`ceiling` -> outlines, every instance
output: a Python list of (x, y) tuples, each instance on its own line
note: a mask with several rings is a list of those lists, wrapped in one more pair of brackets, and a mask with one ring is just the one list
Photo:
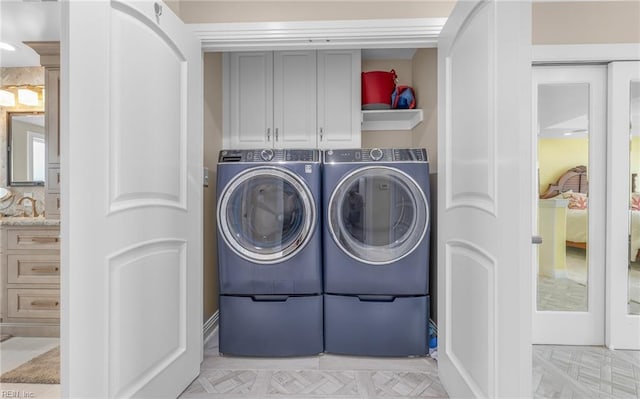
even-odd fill
[(15, 47), (15, 51), (0, 50), (0, 67), (40, 66), (39, 57), (35, 51), (21, 42), (28, 41), (60, 41), (60, 3), (56, 1), (0, 1), (0, 41), (7, 43)]

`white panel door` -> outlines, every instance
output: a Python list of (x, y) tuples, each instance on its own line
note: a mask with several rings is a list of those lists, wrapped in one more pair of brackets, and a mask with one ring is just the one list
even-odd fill
[[(605, 333), (605, 257), (605, 202), (606, 184), (605, 180), (606, 132), (606, 66), (583, 65), (579, 66), (537, 66), (533, 68), (533, 135), (536, 142), (537, 175), (542, 182), (534, 181), (533, 211), (538, 233), (544, 241), (534, 254), (532, 273), (533, 344), (603, 345)], [(563, 201), (559, 198), (537, 200), (538, 196), (548, 191), (548, 176), (553, 176), (553, 183), (569, 169), (577, 166), (587, 166), (588, 189), (576, 189), (584, 192), (584, 196), (574, 195)], [(549, 218), (543, 207), (551, 202), (562, 205), (556, 221)], [(577, 209), (574, 198), (586, 200), (586, 209)], [(583, 245), (587, 248), (576, 248)]]
[(333, 148), (359, 148), (361, 144), (361, 54), (360, 50), (323, 50), (318, 52), (318, 69), (317, 73), (318, 95), (318, 107), (317, 142), (318, 148), (324, 149)]
[(632, 62), (613, 62), (609, 64), (609, 96), (608, 109), (609, 129), (607, 191), (607, 262), (607, 324), (606, 345), (613, 349), (640, 349), (640, 256), (640, 187), (640, 89), (640, 61)]
[(62, 322), (61, 326), (62, 396), (75, 398), (176, 397), (198, 375), (202, 354), (202, 111), (202, 55), (199, 43), (182, 22), (161, 2), (98, 1), (94, 2), (63, 2), (63, 21), (61, 69), (62, 99), (62, 170), (65, 177), (62, 183)]
[(466, 1), (457, 3), (440, 36), (438, 47), (439, 136), (438, 243), (438, 315), (442, 319), (439, 325), (439, 375), (451, 397), (496, 397), (507, 398), (531, 396), (531, 251), (531, 202), (532, 155), (530, 134), (531, 40), (531, 4), (527, 2), (497, 1)]
[(229, 81), (223, 83), (227, 89), (225, 105), (228, 109), (223, 113), (228, 117), (228, 121), (222, 121), (225, 125), (225, 141), (222, 146), (227, 149), (260, 148), (268, 148), (273, 147), (274, 140), (273, 129), (273, 52), (269, 51), (249, 52), (225, 53), (224, 58)]
[(287, 51), (274, 53), (273, 102), (273, 136), (275, 148), (316, 148), (316, 50), (310, 51)]

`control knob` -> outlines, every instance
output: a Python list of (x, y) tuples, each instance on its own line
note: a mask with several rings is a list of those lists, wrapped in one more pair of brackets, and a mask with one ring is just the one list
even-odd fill
[(384, 154), (382, 150), (378, 148), (375, 148), (371, 150), (369, 154), (372, 160), (377, 161), (381, 160), (383, 158)]
[(274, 155), (274, 154), (273, 150), (269, 149), (265, 149), (261, 151), (260, 155), (263, 161), (270, 161), (273, 159)]

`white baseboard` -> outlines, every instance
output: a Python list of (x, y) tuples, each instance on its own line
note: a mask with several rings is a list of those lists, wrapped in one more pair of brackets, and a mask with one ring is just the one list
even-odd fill
[(219, 318), (219, 309), (203, 324), (203, 343), (206, 344), (208, 340), (210, 340), (218, 326)]

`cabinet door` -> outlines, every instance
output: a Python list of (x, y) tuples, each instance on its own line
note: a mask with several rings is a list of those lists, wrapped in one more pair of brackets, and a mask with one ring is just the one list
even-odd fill
[(274, 147), (279, 148), (316, 148), (316, 51), (296, 51), (274, 52)]
[(240, 52), (226, 54), (228, 58), (229, 72), (228, 108), (229, 123), (225, 133), (225, 140), (223, 147), (236, 149), (273, 147), (273, 52)]
[(360, 50), (325, 50), (318, 52), (317, 86), (318, 90), (318, 148), (359, 148), (361, 144), (361, 125), (360, 121), (361, 109), (361, 59)]

